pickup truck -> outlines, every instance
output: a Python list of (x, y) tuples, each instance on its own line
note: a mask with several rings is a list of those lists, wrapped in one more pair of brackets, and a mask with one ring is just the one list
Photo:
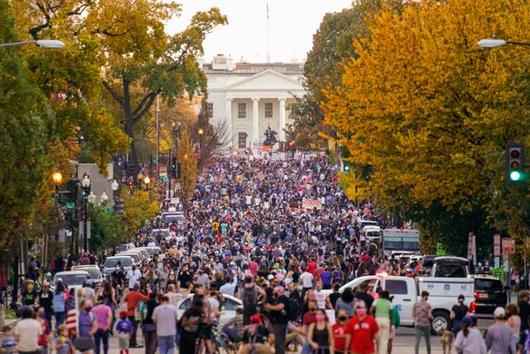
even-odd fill
[(432, 308), (433, 317), (432, 326), (432, 330), (433, 334), (440, 333), (451, 326), (450, 314), (451, 309), (457, 302), (457, 297), (461, 294), (465, 296), (465, 303), (469, 305), (474, 299), (474, 280), (471, 278), (445, 278), (425, 277), (415, 278), (400, 276), (393, 276), (376, 275), (359, 277), (344, 285), (338, 290), (341, 292), (348, 287), (354, 289), (363, 283), (367, 283), (369, 293), (375, 293), (375, 290), (380, 287), (384, 290), (387, 290), (393, 298), (393, 305), (396, 306), (400, 314), (400, 321), (402, 326), (414, 326), (414, 321), (412, 314), (413, 306), (419, 299), (421, 292), (425, 290), (430, 294), (428, 301)]

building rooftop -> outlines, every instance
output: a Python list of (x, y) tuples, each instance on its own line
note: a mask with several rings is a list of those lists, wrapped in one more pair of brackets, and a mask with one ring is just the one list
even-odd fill
[(232, 74), (255, 74), (264, 71), (268, 69), (272, 69), (283, 74), (290, 75), (301, 75), (303, 72), (303, 63), (249, 63), (245, 62), (233, 63), (231, 58), (223, 55), (218, 55), (213, 59), (212, 63), (203, 64), (203, 71), (207, 74), (215, 73)]

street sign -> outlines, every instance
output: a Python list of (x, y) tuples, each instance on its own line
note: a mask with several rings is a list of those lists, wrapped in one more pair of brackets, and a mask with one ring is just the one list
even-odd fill
[(493, 254), (496, 258), (497, 257), (501, 256), (501, 238), (499, 234), (494, 234), (493, 239)]
[(502, 241), (502, 251), (503, 255), (510, 255), (515, 253), (515, 240), (511, 238), (503, 238)]
[(75, 207), (75, 202), (73, 201), (66, 201), (64, 205), (65, 209), (74, 209)]
[(471, 232), (470, 231), (468, 238), (467, 258), (469, 259), (473, 259), (474, 265), (476, 262), (476, 240), (475, 235)]
[(436, 255), (439, 256), (444, 256), (446, 255), (446, 251), (442, 244), (441, 243), (437, 243), (436, 251)]

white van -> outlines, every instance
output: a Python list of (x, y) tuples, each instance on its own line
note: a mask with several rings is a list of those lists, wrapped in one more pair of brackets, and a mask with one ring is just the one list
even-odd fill
[(428, 301), (432, 308), (433, 317), (432, 328), (432, 333), (440, 333), (446, 329), (451, 328), (450, 312), (453, 306), (457, 302), (457, 298), (461, 293), (465, 298), (465, 304), (470, 305), (474, 300), (474, 282), (472, 278), (441, 278), (425, 277), (415, 278), (400, 276), (391, 276), (376, 275), (372, 276), (366, 276), (357, 278), (346, 284), (339, 289), (340, 292), (349, 287), (354, 289), (364, 282), (368, 285), (368, 291), (374, 293), (378, 287), (388, 291), (393, 298), (393, 305), (396, 306), (400, 314), (400, 321), (402, 326), (414, 326), (414, 320), (411, 313), (414, 305), (419, 299), (422, 291), (428, 291), (430, 295)]

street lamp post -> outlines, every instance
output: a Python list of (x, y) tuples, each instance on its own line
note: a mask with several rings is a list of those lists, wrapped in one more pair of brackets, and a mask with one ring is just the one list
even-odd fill
[(0, 43), (0, 48), (3, 47), (8, 47), (21, 46), (35, 44), (40, 47), (54, 49), (61, 49), (65, 46), (64, 42), (58, 40), (48, 39), (44, 39), (44, 40), (22, 41), (18, 42), (6, 43)]
[(515, 45), (530, 46), (530, 42), (513, 41), (493, 38), (489, 38), (487, 39), (483, 39), (478, 42), (477, 43), (478, 46), (482, 48), (493, 48), (508, 45)]
[(91, 182), (88, 174), (84, 174), (81, 182), (81, 186), (83, 189), (83, 250), (85, 253), (88, 252), (88, 202), (89, 194), (93, 195), (90, 191), (90, 186)]
[(149, 190), (150, 178), (148, 175), (146, 175), (143, 180), (143, 182), (146, 186), (146, 190)]

